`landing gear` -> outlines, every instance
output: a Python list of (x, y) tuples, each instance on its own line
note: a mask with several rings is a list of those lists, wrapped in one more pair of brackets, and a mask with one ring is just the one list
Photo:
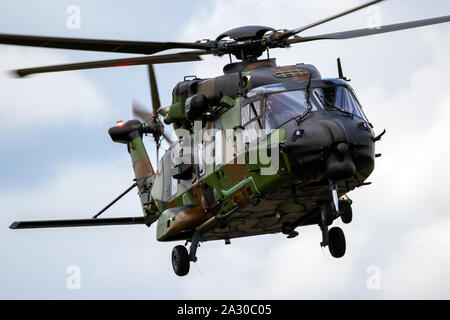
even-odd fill
[(328, 246), (330, 253), (333, 257), (338, 258), (342, 257), (345, 253), (346, 249), (346, 244), (345, 237), (344, 233), (340, 227), (334, 227), (328, 230), (328, 226), (321, 224), (322, 237), (323, 239), (321, 243), (322, 247)]
[(295, 227), (289, 224), (284, 224), (282, 227), (282, 233), (288, 236), (286, 237), (289, 239), (291, 239), (296, 237), (300, 234), (296, 231), (295, 232)]
[(188, 274), (190, 267), (189, 255), (187, 250), (185, 246), (181, 245), (180, 245), (173, 247), (172, 254), (172, 265), (175, 273), (179, 276), (184, 276)]
[(347, 200), (341, 200), (343, 201), (339, 201), (341, 219), (343, 223), (347, 224), (351, 223), (352, 219), (352, 212), (351, 203)]
[(328, 226), (332, 224), (334, 220), (340, 216), (343, 222), (347, 224), (352, 221), (352, 216), (351, 201), (347, 199), (343, 200), (339, 200), (337, 190), (337, 185), (330, 182), (330, 190), (332, 194), (332, 202), (330, 203), (321, 205), (320, 212), (320, 219), (319, 226), (322, 232), (322, 239), (321, 246), (323, 247), (328, 246), (331, 255), (336, 258), (344, 256), (346, 249), (346, 244), (344, 232), (338, 227), (334, 227), (328, 230)]
[(329, 242), (328, 244), (330, 253), (333, 257), (338, 258), (344, 256), (346, 249), (346, 244), (345, 237), (344, 233), (341, 228), (337, 227), (334, 227), (329, 230)]
[(339, 213), (339, 203), (337, 189), (337, 185), (333, 183), (331, 183), (330, 186), (330, 190), (332, 194), (334, 209), (336, 213)]
[(297, 231), (292, 231), (292, 232), (288, 234), (287, 238), (290, 239), (297, 237), (299, 234)]
[(175, 246), (172, 251), (172, 264), (174, 272), (179, 276), (184, 276), (188, 274), (190, 269), (190, 262), (197, 262), (196, 252), (199, 245), (199, 235), (195, 232), (191, 241), (191, 245), (189, 251), (189, 253), (185, 246), (181, 245)]
[(327, 226), (330, 226), (333, 222), (336, 217), (336, 213), (333, 209), (332, 205), (328, 204), (325, 204), (321, 206), (321, 222)]

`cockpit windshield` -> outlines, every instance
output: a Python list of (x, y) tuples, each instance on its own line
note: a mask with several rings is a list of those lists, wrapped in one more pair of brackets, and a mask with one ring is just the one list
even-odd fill
[[(273, 129), (280, 127), (283, 123), (301, 115), (308, 110), (307, 98), (304, 90), (297, 90), (293, 91), (287, 91), (268, 95), (266, 101), (266, 128)], [(310, 98), (311, 107), (311, 111), (316, 111), (317, 109), (313, 102)]]
[(367, 122), (367, 120), (359, 105), (359, 104), (353, 95), (346, 87), (342, 86), (337, 86), (333, 87), (329, 87), (319, 88), (314, 89), (314, 95), (317, 99), (322, 104), (325, 109), (341, 111), (350, 115), (358, 117)]

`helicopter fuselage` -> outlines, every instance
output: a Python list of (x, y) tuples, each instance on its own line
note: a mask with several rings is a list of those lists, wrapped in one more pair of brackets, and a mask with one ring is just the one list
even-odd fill
[[(166, 123), (175, 123), (174, 128), (188, 130), (191, 137), (183, 137), (171, 146), (161, 159), (153, 184), (151, 196), (158, 209), (157, 239), (161, 241), (190, 240), (196, 231), (202, 241), (224, 239), (280, 232), (288, 234), (298, 226), (319, 223), (321, 205), (332, 202), (331, 185), (335, 186), (339, 197), (363, 184), (374, 168), (374, 135), (371, 124), (367, 120), (351, 87), (343, 79), (322, 79), (319, 72), (311, 65), (298, 64), (294, 66), (276, 67), (273, 61), (266, 60), (254, 69), (228, 73), (224, 76), (207, 80), (195, 79), (183, 82), (174, 89), (174, 102), (171, 107), (175, 109), (185, 103), (184, 118), (175, 118), (176, 110), (169, 111), (165, 119)], [(266, 143), (258, 143), (260, 138), (247, 136), (242, 149), (236, 146), (236, 133), (232, 137), (234, 144), (232, 149), (223, 147), (227, 144), (226, 130), (246, 132), (253, 130), (266, 133)], [(253, 164), (249, 160), (252, 154), (269, 153), (274, 149), (278, 160), (276, 173), (262, 174), (267, 165), (261, 163), (258, 156)], [(189, 97), (203, 94), (208, 102), (203, 112), (191, 113), (197, 115), (196, 119), (189, 119), (189, 111), (199, 106), (189, 106)], [(213, 161), (206, 162), (205, 147), (207, 131), (214, 131), (212, 142), (215, 147), (212, 157)], [(188, 155), (180, 155), (180, 145), (190, 138), (192, 150)], [(192, 123), (196, 120), (200, 121), (201, 140), (194, 141), (194, 127)], [(216, 107), (214, 117), (204, 114)], [(194, 160), (194, 153), (201, 162), (180, 160), (181, 158)], [(276, 140), (271, 138), (276, 129), (278, 136)], [(270, 149), (275, 143), (279, 148)]]

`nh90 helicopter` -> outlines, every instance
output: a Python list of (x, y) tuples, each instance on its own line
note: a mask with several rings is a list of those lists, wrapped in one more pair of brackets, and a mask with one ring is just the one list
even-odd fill
[[(362, 29), (304, 37), (298, 36), (301, 32), (382, 1), (373, 1), (297, 29), (279, 30), (262, 26), (246, 26), (226, 31), (215, 39), (195, 42), (146, 42), (61, 38), (0, 34), (0, 43), (4, 44), (84, 50), (147, 54), (142, 57), (88, 62), (15, 70), (19, 77), (39, 73), (133, 65), (148, 65), (153, 111), (149, 112), (138, 106), (134, 106), (134, 113), (139, 119), (120, 123), (108, 130), (112, 140), (126, 145), (131, 158), (135, 176), (134, 184), (92, 218), (72, 220), (22, 221), (12, 222), (11, 229), (138, 224), (150, 225), (157, 222), (157, 241), (185, 241), (186, 245), (177, 245), (172, 252), (172, 264), (176, 275), (183, 276), (189, 272), (190, 261), (197, 261), (196, 253), (200, 242), (223, 239), (227, 245), (232, 238), (282, 232), (289, 238), (296, 237), (298, 226), (319, 225), (323, 238), (320, 246), (328, 246), (332, 256), (338, 258), (345, 254), (346, 244), (342, 228), (330, 227), (335, 219), (341, 218), (344, 223), (352, 222), (351, 201), (346, 194), (352, 190), (367, 184), (366, 180), (374, 169), (375, 144), (385, 132), (375, 136), (373, 127), (364, 114), (353, 90), (344, 75), (338, 58), (338, 78), (324, 79), (314, 65), (298, 64), (287, 66), (277, 66), (274, 59), (257, 59), (271, 48), (286, 48), (294, 44), (317, 40), (354, 38), (447, 22), (450, 16), (389, 25), (374, 29)], [(234, 56), (241, 61), (225, 65), (223, 75), (208, 79), (186, 78), (174, 87), (171, 106), (161, 108), (153, 66), (155, 64), (200, 60), (205, 54)], [(211, 129), (221, 132), (228, 130), (249, 131), (255, 129), (264, 130), (268, 135), (266, 142), (261, 144), (249, 139), (240, 152), (235, 148), (233, 136), (231, 157), (225, 154), (225, 134), (217, 136), (215, 155), (220, 161), (204, 162), (205, 137), (201, 134)], [(97, 218), (125, 194), (137, 186), (143, 210), (143, 217)], [(148, 134), (152, 135), (158, 147), (164, 138), (172, 145), (162, 157), (155, 172), (141, 139)], [(270, 174), (261, 174), (267, 166), (260, 161), (239, 163), (237, 159), (242, 155), (246, 160), (256, 148), (279, 158), (278, 169)], [(172, 142), (164, 131), (164, 123), (186, 131), (188, 136), (177, 136), (177, 140)], [(188, 160), (197, 157), (199, 161), (185, 161), (187, 154), (180, 154), (180, 145), (187, 144), (195, 149), (187, 156)], [(169, 49), (193, 49), (197, 50), (160, 55), (149, 55)], [(195, 142), (196, 122), (202, 138)], [(276, 129), (278, 136), (277, 140), (272, 136)], [(190, 243), (189, 252), (185, 246)]]

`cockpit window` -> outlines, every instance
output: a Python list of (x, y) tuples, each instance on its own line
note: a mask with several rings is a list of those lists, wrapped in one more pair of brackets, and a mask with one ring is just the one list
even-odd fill
[(332, 87), (318, 88), (314, 89), (314, 95), (321, 103), (325, 109), (329, 109), (333, 110), (342, 111), (351, 115), (357, 116), (367, 122), (367, 120), (359, 105), (359, 104), (353, 95), (348, 89), (343, 86)]
[[(274, 129), (279, 127), (284, 123), (303, 114), (308, 108), (307, 98), (304, 90), (297, 90), (293, 91), (287, 91), (269, 95), (266, 100), (266, 129)], [(310, 98), (311, 111), (316, 111), (317, 109), (312, 100)]]

